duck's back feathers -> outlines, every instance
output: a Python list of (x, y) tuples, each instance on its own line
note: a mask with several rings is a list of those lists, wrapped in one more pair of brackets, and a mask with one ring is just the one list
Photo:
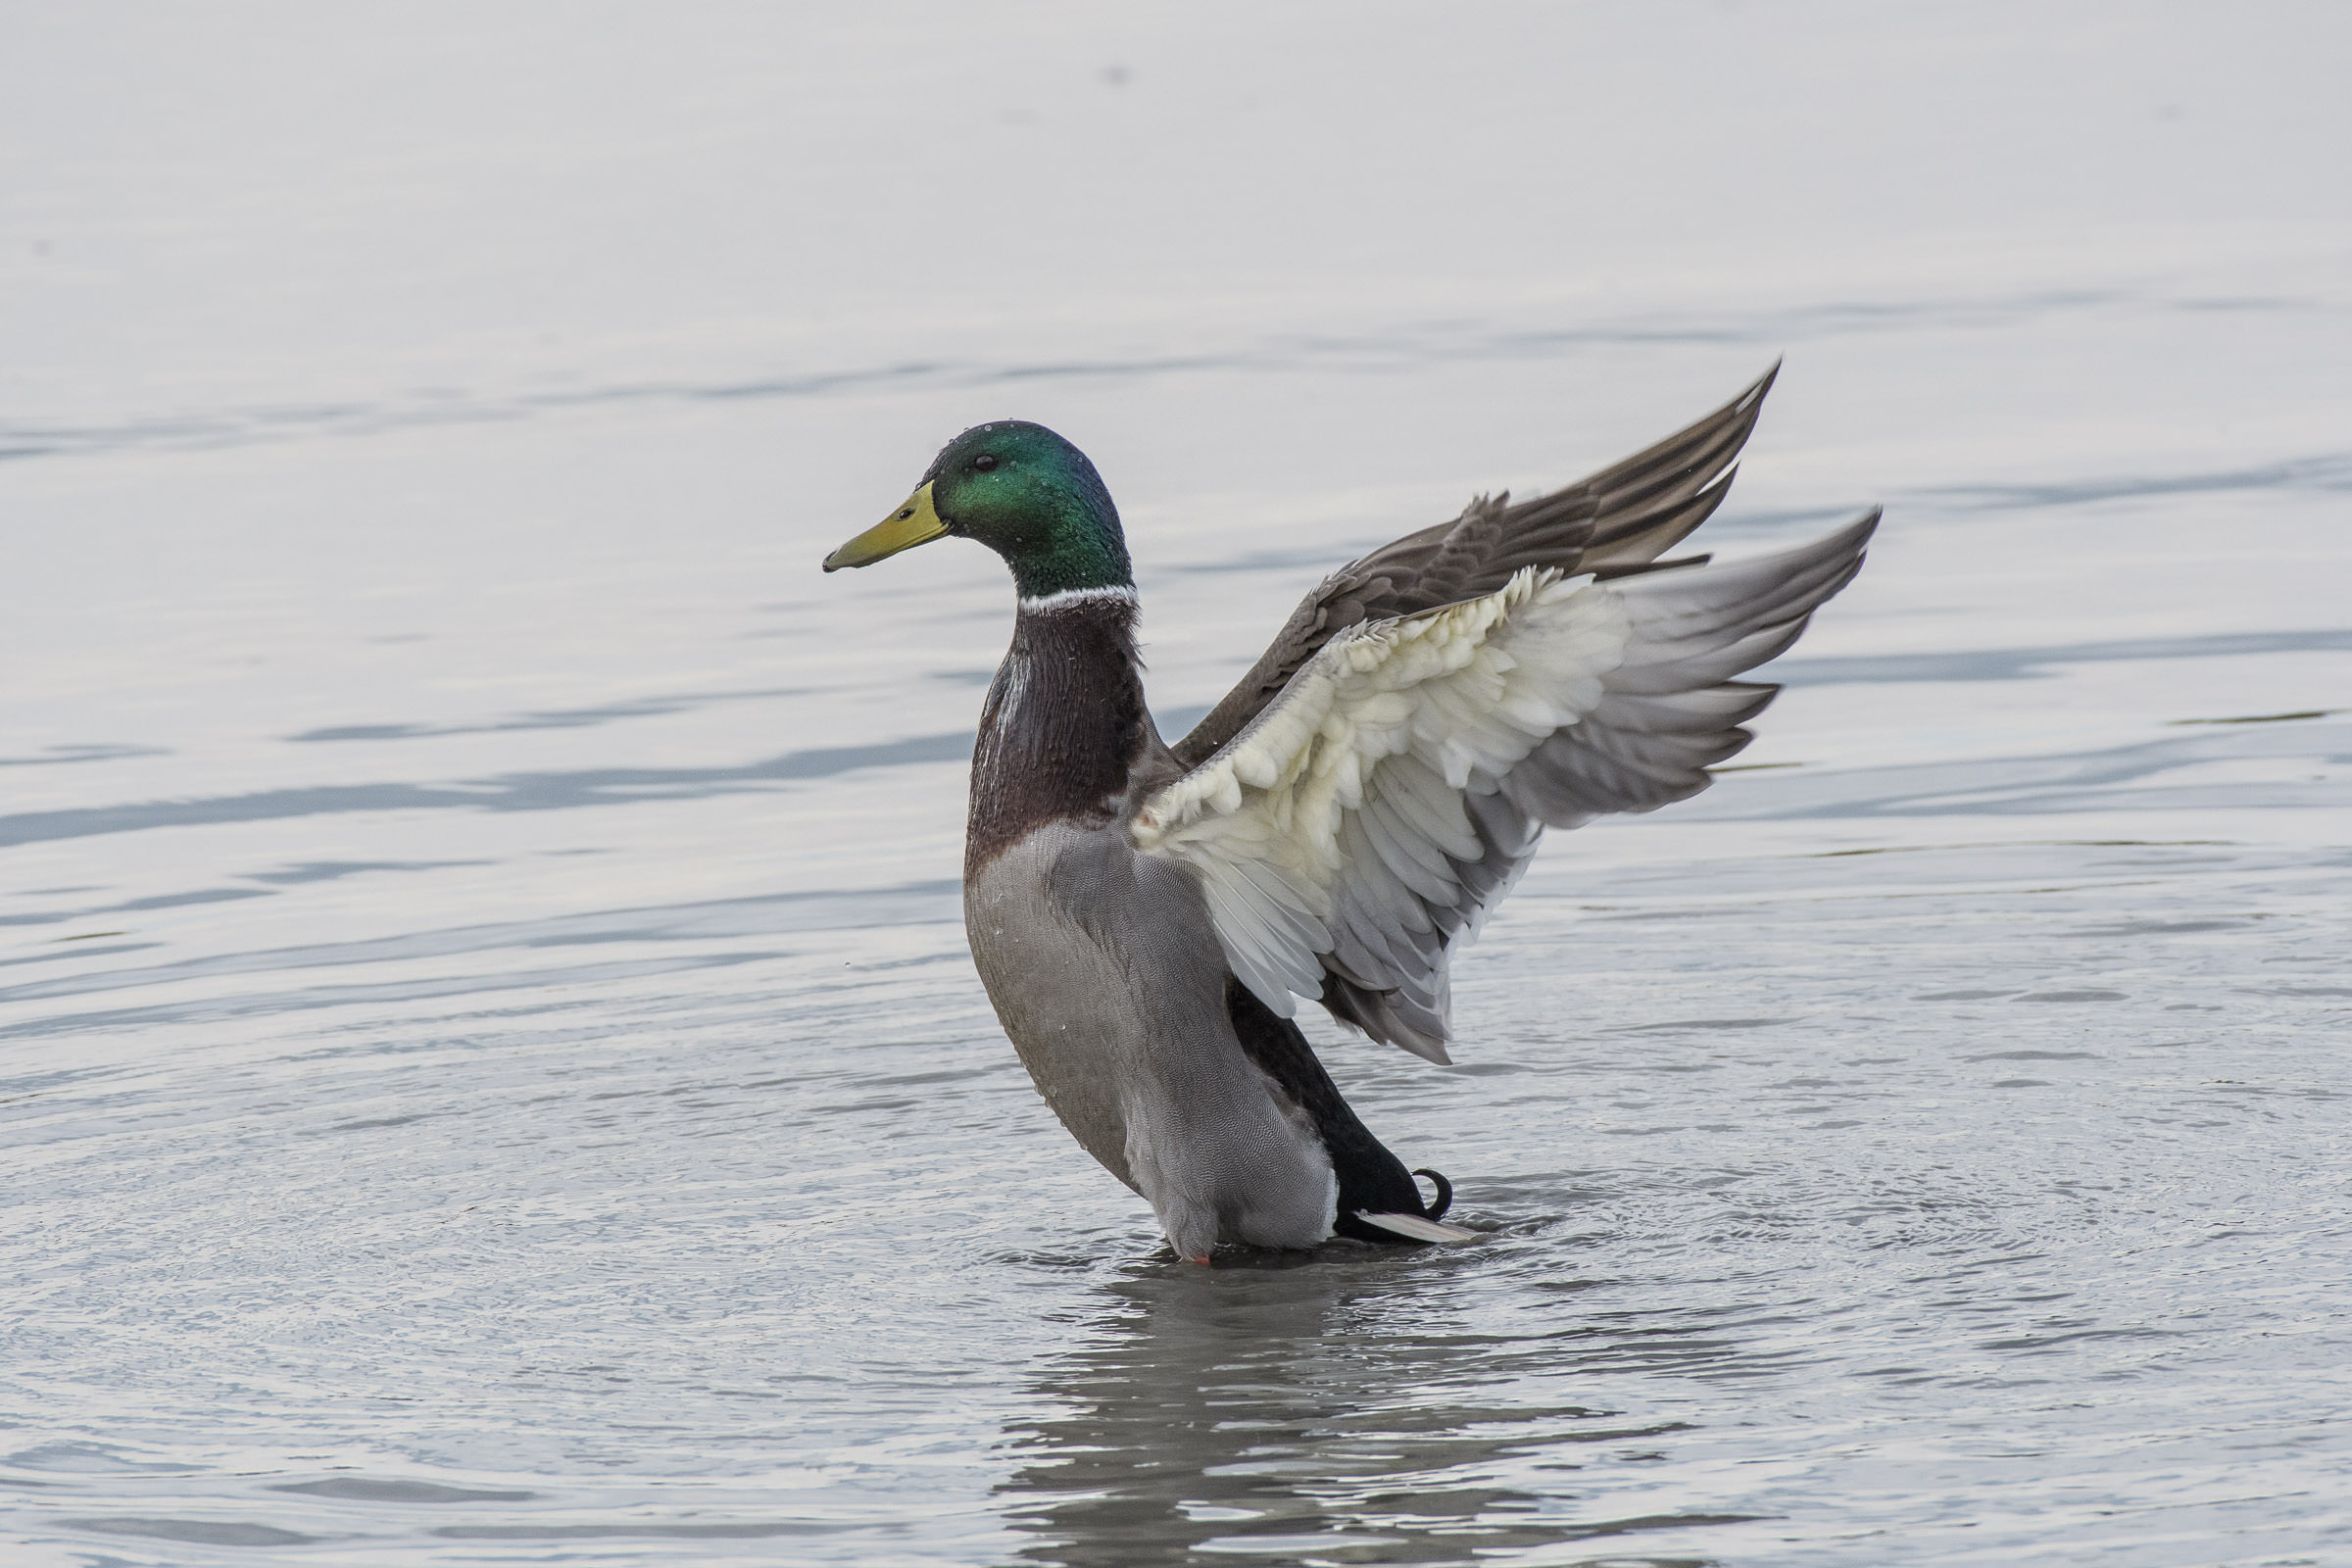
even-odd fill
[(1512, 506), (1507, 496), (1474, 499), (1458, 517), (1394, 541), (1331, 574), (1306, 597), (1250, 671), (1172, 751), (1182, 766), (1198, 765), (1240, 732), (1333, 636), (1362, 622), (1409, 614), (1500, 590), (1521, 568), (1542, 567), (1612, 577), (1657, 568), (1659, 557), (1703, 523), (1724, 499), (1778, 366), (1738, 397), (1681, 432), (1579, 482)]

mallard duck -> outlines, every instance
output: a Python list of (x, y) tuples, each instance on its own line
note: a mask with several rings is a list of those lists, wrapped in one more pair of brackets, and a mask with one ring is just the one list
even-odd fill
[(1442, 1175), (1408, 1169), (1350, 1109), (1294, 1018), (1303, 1000), (1367, 1035), (1441, 1064), (1449, 1061), (1449, 957), (1516, 880), (1546, 827), (1575, 827), (1601, 813), (1647, 810), (1700, 792), (1779, 688), (1733, 679), (1789, 648), (1815, 610), (1855, 575), (1878, 511), (1795, 550), (1716, 565), (1705, 555), (1660, 560), (1722, 503), (1772, 374), (1662, 443), (1573, 485), (1515, 504), (1499, 494), (1344, 565), (1309, 593), (1247, 676), (1182, 740), (1164, 743), (1145, 703), (1136, 640), (1138, 599), (1117, 511), (1099, 471), (1076, 446), (1041, 424), (1005, 419), (966, 429), (940, 452), (905, 505), (826, 558), (825, 571), (867, 565), (941, 537), (972, 538), (1004, 557), (1019, 597), (1010, 647), (984, 701), (973, 759), (963, 886), (969, 949), (998, 1016), (1044, 1098), (1087, 1152), (1149, 1201), (1178, 1256), (1205, 1264), (1218, 1244), (1303, 1250), (1336, 1236), (1405, 1245), (1468, 1239), (1477, 1233), (1442, 1221), (1452, 1189)]

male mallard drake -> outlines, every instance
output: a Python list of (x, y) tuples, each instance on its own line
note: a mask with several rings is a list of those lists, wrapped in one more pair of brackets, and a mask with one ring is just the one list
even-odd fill
[(963, 895), (971, 954), (1001, 1021), (1045, 1098), (1089, 1153), (1151, 1202), (1178, 1255), (1204, 1263), (1218, 1242), (1299, 1249), (1337, 1235), (1386, 1242), (1469, 1238), (1439, 1220), (1450, 1188), (1426, 1204), (1409, 1171), (1354, 1116), (1292, 1017), (1303, 997), (1371, 1036), (1443, 1064), (1449, 1032), (1447, 958), (1517, 878), (1546, 826), (1573, 827), (1604, 812), (1646, 810), (1701, 791), (1779, 688), (1732, 679), (1783, 652), (1860, 565), (1877, 511), (1811, 545), (1737, 564), (1659, 560), (1721, 504), (1772, 375), (1678, 435), (1577, 484), (1513, 506), (1500, 495), (1343, 566), (1309, 594), (1248, 676), (1173, 747), (1160, 738), (1142, 695), (1130, 562), (1112, 497), (1087, 457), (1051, 429), (1014, 419), (974, 426), (945, 447), (904, 507), (828, 557), (824, 569), (865, 565), (941, 536), (972, 537), (1006, 560), (1020, 597), (1011, 645), (985, 700), (973, 761)]

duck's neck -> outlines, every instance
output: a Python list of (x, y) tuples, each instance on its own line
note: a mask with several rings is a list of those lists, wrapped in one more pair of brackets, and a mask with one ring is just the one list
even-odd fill
[(1144, 744), (1147, 720), (1134, 636), (1137, 604), (1131, 586), (1086, 588), (1022, 598), (1010, 648), (991, 686), (981, 717), (972, 766), (966, 862), (967, 878), (1039, 827), (1067, 818), (1102, 822), (1116, 814)]

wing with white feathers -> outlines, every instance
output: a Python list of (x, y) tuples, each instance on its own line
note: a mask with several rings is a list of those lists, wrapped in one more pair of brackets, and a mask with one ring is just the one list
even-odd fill
[(1590, 571), (1604, 579), (1689, 563), (1658, 560), (1708, 519), (1729, 492), (1738, 459), (1777, 374), (1777, 367), (1726, 405), (1668, 439), (1571, 485), (1513, 504), (1507, 496), (1474, 499), (1458, 517), (1391, 542), (1335, 571), (1307, 595), (1248, 674), (1171, 751), (1188, 769), (1204, 761), (1247, 724), (1332, 636), (1361, 622), (1416, 613), (1496, 591), (1523, 567), (1550, 567), (1569, 575)]
[(1451, 943), (1477, 926), (1524, 866), (1545, 825), (1573, 826), (1602, 812), (1648, 809), (1705, 788), (1709, 768), (1747, 742), (1741, 727), (1778, 690), (1730, 679), (1788, 647), (1814, 609), (1852, 577), (1877, 514), (1816, 543), (1751, 562), (1679, 568), (1606, 581), (1524, 568), (1496, 591), (1430, 611), (1351, 626), (1330, 638), (1244, 728), (1210, 757), (1144, 801), (1128, 828), (1138, 850), (1184, 863), (1197, 874), (1232, 971), (1275, 1012), (1290, 1017), (1303, 996), (1382, 1039), (1443, 1063), (1449, 1027), (1446, 965)]

